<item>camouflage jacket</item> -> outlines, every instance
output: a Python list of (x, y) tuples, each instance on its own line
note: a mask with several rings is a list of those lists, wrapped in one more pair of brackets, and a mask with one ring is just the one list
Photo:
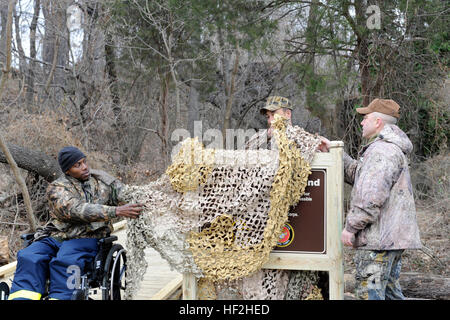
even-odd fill
[(360, 249), (377, 250), (418, 249), (421, 245), (418, 226), (416, 220), (416, 213), (412, 187), (409, 171), (407, 157), (412, 151), (412, 143), (403, 131), (395, 125), (386, 125), (375, 139), (363, 147), (359, 154), (358, 161), (344, 153), (344, 165), (345, 181), (353, 185), (351, 196), (350, 209), (347, 215), (345, 230), (355, 234), (354, 246)]
[(112, 230), (112, 226), (111, 219), (116, 217), (115, 208), (119, 204), (121, 191), (123, 187), (122, 183), (109, 175), (105, 172), (98, 170), (91, 170), (91, 176), (89, 180), (83, 184), (78, 180), (67, 175), (63, 175), (49, 185), (47, 189), (47, 196), (49, 204), (51, 219), (43, 228), (39, 228), (35, 235), (35, 240), (41, 239), (47, 236), (51, 236), (57, 239), (62, 240), (78, 238), (99, 238), (107, 236)]

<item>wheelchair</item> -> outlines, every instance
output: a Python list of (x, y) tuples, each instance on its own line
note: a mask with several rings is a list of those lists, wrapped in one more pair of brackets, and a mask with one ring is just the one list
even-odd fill
[[(98, 252), (91, 263), (88, 266), (84, 275), (81, 275), (76, 288), (73, 292), (71, 300), (94, 300), (90, 294), (96, 295), (100, 289), (102, 300), (121, 300), (123, 293), (126, 288), (125, 274), (127, 265), (126, 262), (126, 250), (119, 244), (113, 243), (118, 239), (116, 235), (98, 239)], [(4, 282), (0, 282), (0, 300), (7, 300), (9, 295), (9, 286)], [(21, 235), (21, 239), (24, 241), (25, 247), (29, 246), (33, 241), (34, 233)], [(42, 296), (43, 301), (49, 299), (47, 290)]]

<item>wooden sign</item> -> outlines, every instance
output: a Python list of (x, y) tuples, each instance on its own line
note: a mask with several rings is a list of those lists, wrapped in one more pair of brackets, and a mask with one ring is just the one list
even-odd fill
[(326, 169), (313, 169), (308, 179), (308, 184), (298, 204), (294, 207), (290, 209), (289, 215), (289, 219), (285, 226), (277, 246), (273, 251), (278, 251), (296, 253), (326, 253)]
[[(277, 246), (271, 252), (268, 260), (263, 267), (269, 269), (304, 270), (314, 270), (327, 271), (329, 275), (329, 300), (341, 300), (344, 296), (344, 277), (343, 250), (340, 238), (343, 226), (343, 145), (342, 141), (331, 141), (330, 152), (316, 154), (311, 164), (312, 172), (309, 178), (309, 185), (305, 190), (302, 201), (290, 212), (294, 213), (298, 210), (298, 215), (290, 217), (285, 231), (293, 230), (293, 242), (284, 247)], [(279, 241), (287, 244), (287, 235), (283, 233)]]

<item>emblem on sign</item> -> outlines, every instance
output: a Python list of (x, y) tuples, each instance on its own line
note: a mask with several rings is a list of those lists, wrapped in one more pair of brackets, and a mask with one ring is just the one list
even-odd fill
[(292, 227), (289, 223), (286, 223), (284, 227), (283, 228), (281, 235), (279, 236), (279, 240), (277, 244), (278, 247), (285, 247), (289, 246), (292, 242), (294, 238), (294, 231)]

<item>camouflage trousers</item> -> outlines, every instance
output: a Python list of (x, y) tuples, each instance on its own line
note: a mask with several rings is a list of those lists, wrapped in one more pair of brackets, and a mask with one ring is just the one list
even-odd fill
[(404, 300), (405, 298), (402, 292), (399, 280), (401, 268), (401, 256), (404, 250), (371, 251), (369, 250), (357, 250), (354, 257), (354, 262), (356, 266), (356, 280), (355, 293), (357, 298), (363, 300)]

